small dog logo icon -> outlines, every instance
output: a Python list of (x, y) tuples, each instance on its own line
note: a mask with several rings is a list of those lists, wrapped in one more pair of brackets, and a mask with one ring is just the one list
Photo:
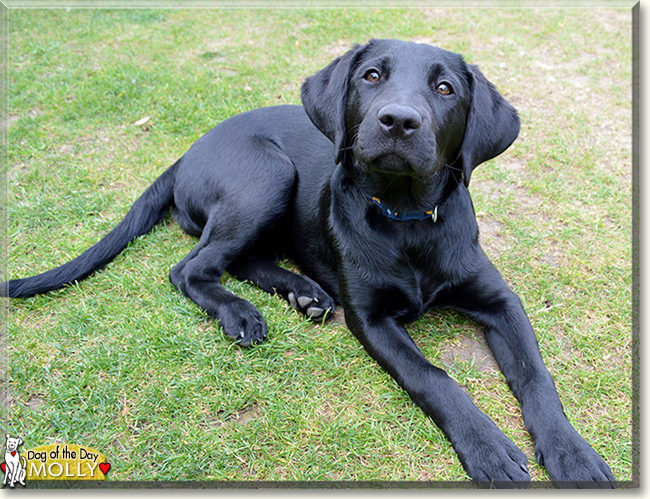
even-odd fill
[(12, 489), (17, 481), (19, 483), (25, 487), (26, 467), (26, 462), (25, 458), (20, 456), (18, 452), (18, 447), (24, 444), (24, 442), (21, 437), (13, 438), (7, 433), (6, 436), (6, 441), (5, 460), (1, 466), (5, 474), (2, 484), (6, 485), (8, 480)]

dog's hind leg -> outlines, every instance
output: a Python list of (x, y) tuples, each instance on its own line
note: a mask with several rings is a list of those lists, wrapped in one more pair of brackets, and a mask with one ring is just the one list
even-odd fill
[(260, 169), (243, 183), (232, 176), (220, 185), (221, 195), (212, 199), (205, 211), (207, 218), (197, 246), (179, 263), (171, 270), (170, 279), (173, 285), (218, 321), (225, 334), (244, 347), (263, 342), (267, 333), (266, 323), (258, 310), (250, 303), (226, 290), (220, 283), (223, 273), (233, 261), (253, 250), (261, 237), (271, 229), (284, 213), (290, 200), (296, 173), (288, 159), (283, 161), (278, 153), (272, 158), (266, 157), (267, 161), (259, 161)]
[(266, 323), (259, 311), (250, 303), (225, 289), (220, 283), (220, 279), (229, 263), (248, 247), (256, 237), (255, 230), (247, 223), (240, 224), (236, 221), (219, 217), (218, 210), (214, 210), (204, 230), (198, 245), (178, 264), (171, 270), (170, 279), (174, 286), (203, 309), (212, 317), (217, 320), (226, 335), (236, 341), (242, 346), (249, 346), (261, 342), (266, 338), (267, 330)]
[(279, 295), (289, 302), (291, 306), (311, 319), (317, 321), (334, 312), (334, 300), (322, 289), (320, 285), (308, 277), (282, 268), (277, 265), (277, 259), (271, 257), (247, 255), (232, 262), (226, 270), (241, 280), (250, 281), (266, 292)]

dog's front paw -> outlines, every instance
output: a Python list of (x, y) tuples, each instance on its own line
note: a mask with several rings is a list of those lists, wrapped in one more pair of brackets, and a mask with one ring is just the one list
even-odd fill
[(315, 321), (323, 319), (326, 315), (334, 312), (334, 301), (328, 294), (323, 291), (317, 283), (305, 276), (301, 276), (304, 281), (304, 285), (297, 289), (288, 293), (287, 298), (291, 306), (311, 319)]
[(528, 460), (526, 456), (486, 415), (482, 421), (475, 421), (475, 426), (465, 428), (463, 437), (459, 440), (452, 442), (462, 464), (469, 476), (483, 488), (525, 488), (529, 486), (530, 478), (527, 466)]
[(242, 299), (238, 299), (221, 308), (219, 312), (218, 322), (224, 333), (242, 347), (247, 347), (261, 343), (266, 339), (267, 333), (267, 326), (266, 322), (259, 311), (250, 303)]
[(536, 457), (540, 465), (545, 467), (555, 486), (559, 488), (616, 488), (615, 479), (608, 465), (578, 433), (573, 427), (566, 423), (560, 429), (556, 429), (545, 438), (538, 438), (535, 448)]

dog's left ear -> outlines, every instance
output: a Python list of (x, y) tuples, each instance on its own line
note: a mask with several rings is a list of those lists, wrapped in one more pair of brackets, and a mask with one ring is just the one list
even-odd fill
[(346, 138), (345, 113), (348, 95), (350, 74), (366, 46), (356, 44), (352, 49), (332, 62), (327, 66), (312, 76), (307, 78), (302, 86), (301, 97), (305, 110), (314, 125), (332, 141), (335, 147), (336, 154), (335, 161), (337, 165), (343, 158), (343, 153), (345, 149)]
[(478, 165), (497, 156), (507, 149), (517, 137), (520, 127), (520, 122), (517, 112), (482, 74), (476, 66), (468, 65), (469, 74), (470, 96), (471, 100), (465, 133), (461, 147), (461, 156), (464, 180), (465, 186), (469, 184), (471, 173)]

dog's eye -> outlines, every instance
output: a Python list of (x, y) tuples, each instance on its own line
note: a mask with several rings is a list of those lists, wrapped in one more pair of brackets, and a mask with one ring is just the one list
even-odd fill
[(453, 89), (452, 89), (451, 85), (445, 82), (441, 82), (443, 83), (438, 84), (436, 88), (437, 92), (442, 95), (449, 95), (453, 93)]
[(378, 82), (381, 78), (381, 76), (378, 71), (373, 69), (374, 70), (370, 70), (365, 74), (364, 78), (368, 81), (372, 83)]

